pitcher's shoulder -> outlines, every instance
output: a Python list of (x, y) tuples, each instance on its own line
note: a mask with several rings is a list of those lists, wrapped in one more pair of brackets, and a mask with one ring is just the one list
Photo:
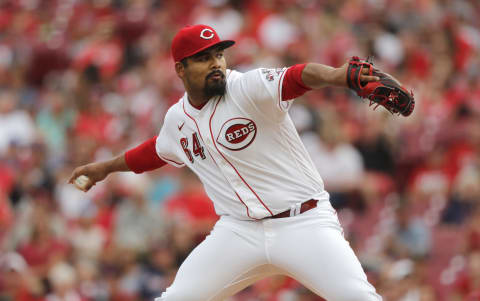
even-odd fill
[(164, 122), (168, 121), (168, 120), (179, 116), (183, 116), (183, 101), (184, 97), (180, 98), (178, 102), (174, 103), (173, 105), (169, 107), (166, 113), (164, 118)]
[(226, 72), (226, 79), (228, 83), (236, 81), (238, 78), (242, 78), (240, 77), (245, 73), (240, 72), (236, 70), (227, 69)]
[(241, 72), (234, 70), (227, 69), (226, 75), (228, 84), (233, 84), (237, 82), (247, 81), (258, 81), (261, 77), (271, 81), (274, 74), (280, 75), (284, 68), (271, 69), (265, 68), (255, 68), (245, 72)]

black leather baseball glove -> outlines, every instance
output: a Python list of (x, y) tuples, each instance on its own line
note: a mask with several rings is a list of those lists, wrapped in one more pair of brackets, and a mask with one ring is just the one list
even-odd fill
[[(370, 101), (370, 105), (376, 104), (375, 109), (380, 105), (384, 107), (393, 114), (400, 114), (404, 116), (408, 116), (413, 112), (415, 104), (413, 93), (408, 91), (394, 77), (373, 67), (372, 62), (360, 60), (358, 57), (354, 56), (349, 62), (347, 73), (347, 83), (350, 88), (356, 91), (357, 95), (363, 98), (368, 98)], [(379, 77), (381, 79), (376, 82), (360, 82), (360, 74), (366, 74)], [(363, 70), (368, 70), (368, 73)]]

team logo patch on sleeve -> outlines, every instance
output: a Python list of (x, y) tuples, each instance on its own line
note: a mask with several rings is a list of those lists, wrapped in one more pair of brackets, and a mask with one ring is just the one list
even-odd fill
[(262, 68), (261, 71), (265, 76), (266, 80), (271, 81), (273, 81), (275, 78), (276, 77), (280, 76), (282, 72), (283, 72), (285, 68), (281, 68), (271, 69)]
[(241, 150), (247, 147), (252, 143), (256, 136), (257, 128), (255, 124), (252, 120), (246, 118), (242, 118), (234, 118), (227, 121), (223, 124), (221, 128), (218, 136), (216, 140), (220, 145), (230, 150), (236, 151)]

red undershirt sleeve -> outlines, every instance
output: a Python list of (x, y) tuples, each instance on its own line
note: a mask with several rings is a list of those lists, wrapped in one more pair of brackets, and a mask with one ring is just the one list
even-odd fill
[(156, 152), (156, 147), (155, 149), (157, 135), (136, 147), (125, 152), (125, 161), (130, 170), (136, 173), (142, 173), (146, 171), (150, 171), (161, 167), (167, 164), (166, 162), (159, 158)]
[(285, 101), (293, 99), (298, 97), (302, 95), (312, 89), (303, 83), (302, 76), (303, 69), (305, 68), (306, 64), (298, 64), (288, 68), (284, 77), (282, 85), (282, 100)]

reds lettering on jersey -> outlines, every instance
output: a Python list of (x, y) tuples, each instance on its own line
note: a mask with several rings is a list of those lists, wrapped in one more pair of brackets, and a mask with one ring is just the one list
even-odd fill
[(156, 150), (160, 158), (177, 167), (186, 165), (196, 173), (204, 185), (206, 192), (214, 204), (217, 214), (222, 215), (230, 215), (240, 219), (259, 219), (277, 214), (289, 209), (291, 205), (314, 198), (320, 200), (329, 198), (322, 180), (303, 145), (288, 114), (291, 101), (281, 101), (281, 87), (285, 69), (258, 69), (243, 73), (227, 69), (226, 76), (226, 95), (213, 98), (200, 110), (190, 105), (186, 94), (174, 105), (167, 112), (164, 123), (156, 142)]

